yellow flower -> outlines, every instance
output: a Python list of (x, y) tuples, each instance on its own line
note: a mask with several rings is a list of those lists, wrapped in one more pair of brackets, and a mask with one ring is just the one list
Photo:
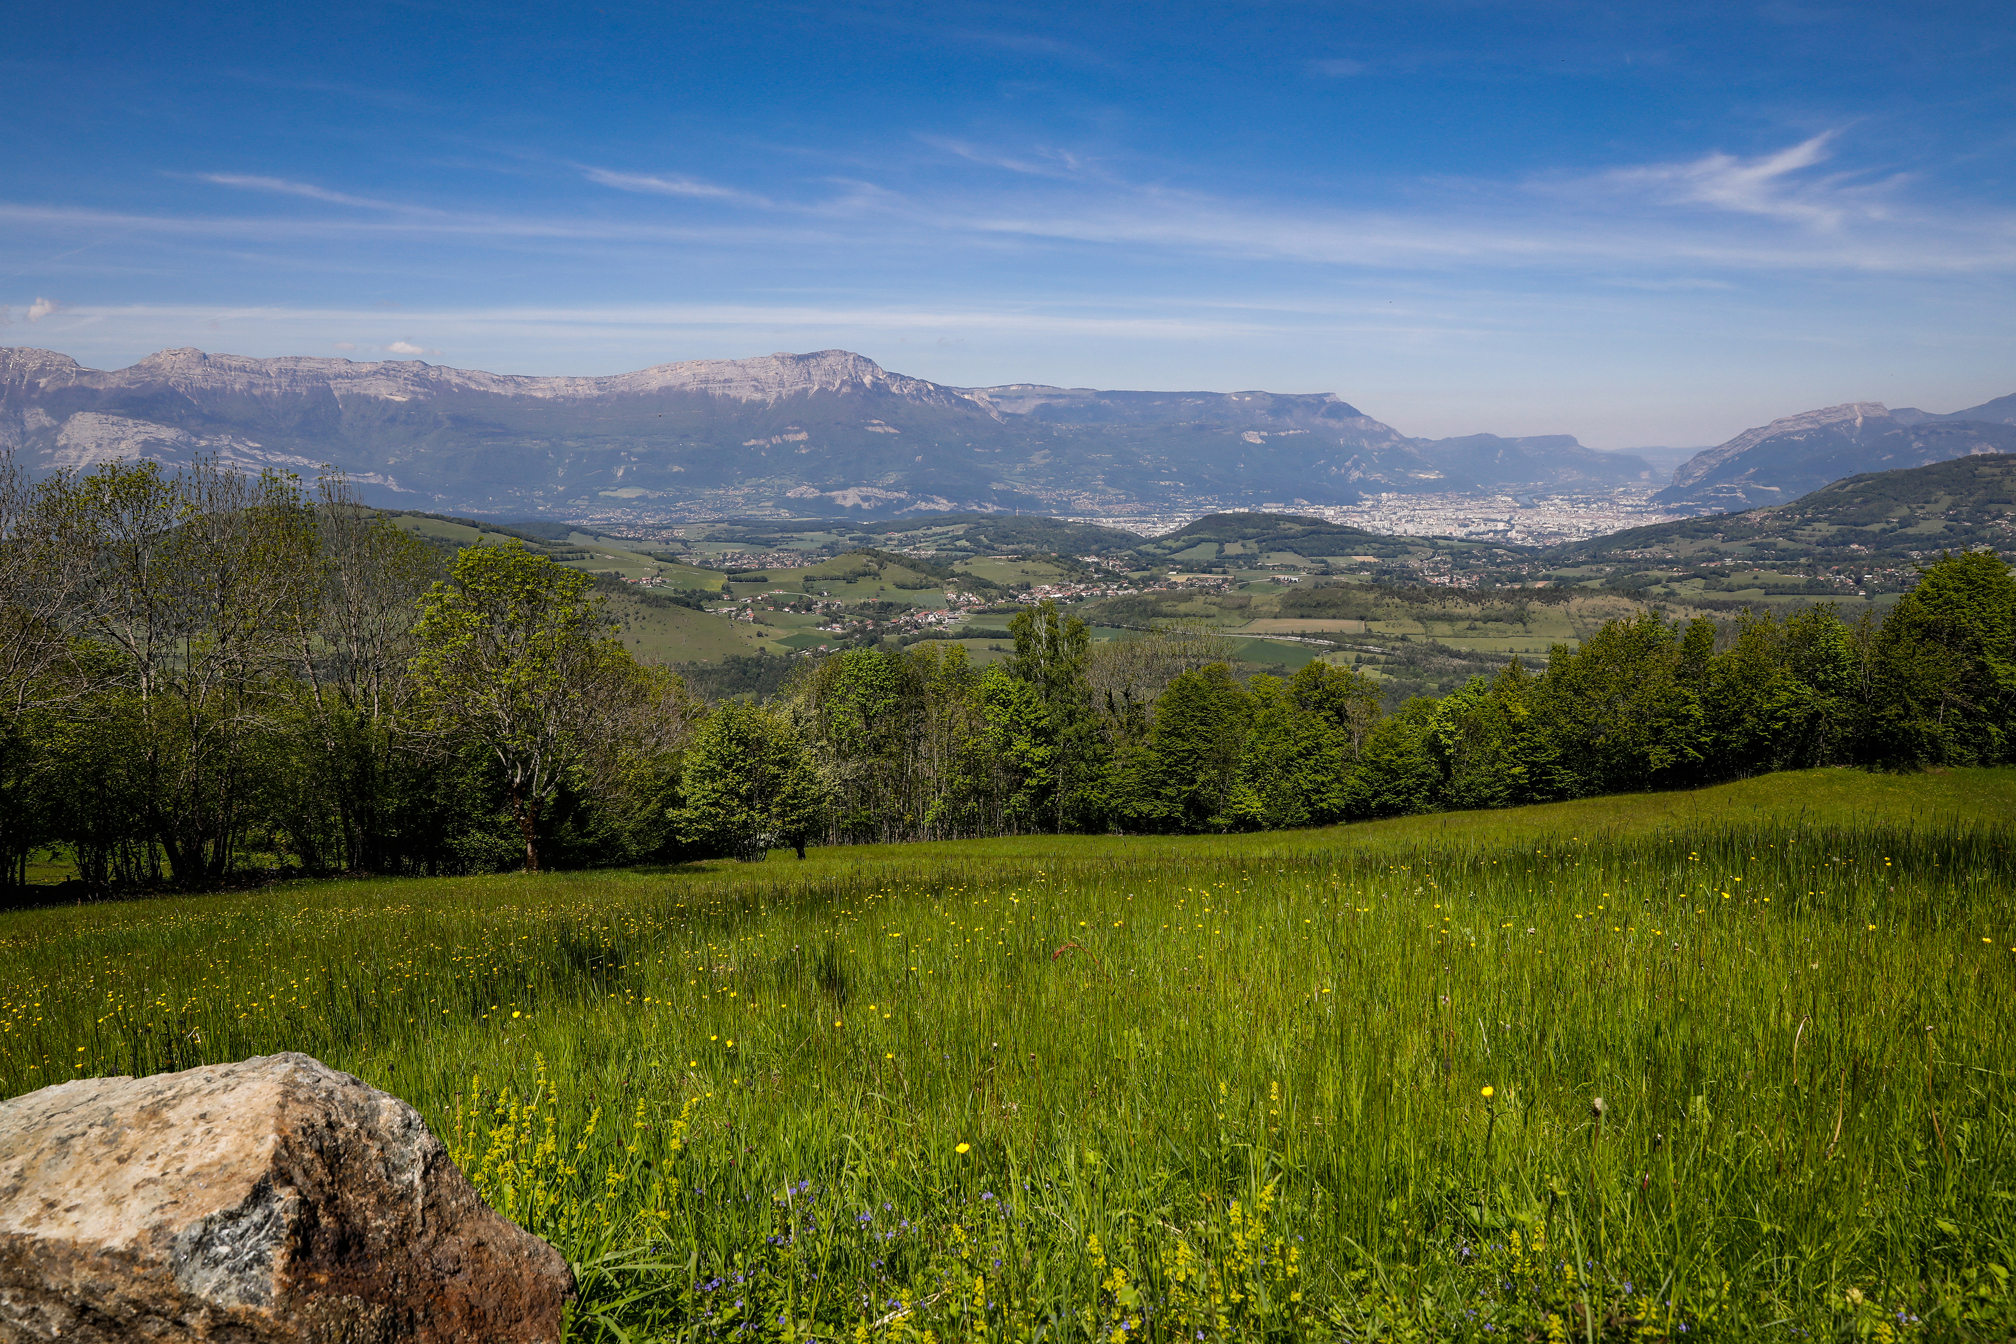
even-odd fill
[(1486, 1099), (1491, 1098), (1494, 1094), (1494, 1088), (1488, 1085), (1481, 1088), (1481, 1096)]
[(970, 1151), (970, 1143), (962, 1142), (955, 1146), (955, 1152), (962, 1155)]

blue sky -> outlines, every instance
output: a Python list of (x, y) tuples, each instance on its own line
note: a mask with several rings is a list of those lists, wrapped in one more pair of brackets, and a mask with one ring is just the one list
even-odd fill
[(1605, 5), (1521, 3), (483, 5), (348, 4), (18, 6), (0, 57), (8, 131), (0, 140), (0, 343), (43, 346), (112, 368), (164, 347), (425, 360), (513, 373), (606, 373), (674, 360), (843, 347), (942, 383), (1332, 391), (1410, 434), (1571, 432), (1598, 446), (1711, 444), (1781, 414), (1857, 398), (1949, 411), (2016, 390), (2016, 11), (2002, 4)]

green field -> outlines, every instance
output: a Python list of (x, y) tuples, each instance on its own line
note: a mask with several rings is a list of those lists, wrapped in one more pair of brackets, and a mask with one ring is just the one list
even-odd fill
[(2008, 1045), (2016, 971), (2016, 769), (1891, 776), (1835, 770), (1769, 776), (1711, 789), (1233, 837), (1058, 837), (813, 851), (809, 860), (558, 875), (299, 884), (246, 894), (57, 908), (0, 915), (0, 1093), (54, 1082), (302, 1049), (415, 1102), (498, 1206), (558, 1243), (584, 1272), (581, 1337), (823, 1339), (2008, 1339), (2016, 1328), (2016, 1069)]

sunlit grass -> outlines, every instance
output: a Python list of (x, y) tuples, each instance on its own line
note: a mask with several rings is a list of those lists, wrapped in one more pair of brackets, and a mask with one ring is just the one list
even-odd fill
[(669, 1338), (980, 1336), (1092, 1338), (2007, 1337), (2016, 1240), (2016, 1128), (2009, 1035), (2016, 1018), (2015, 771), (1890, 778), (1827, 770), (1701, 791), (1253, 837), (1127, 840), (1067, 837), (845, 850), (693, 870), (300, 885), (261, 893), (31, 912), (0, 918), (0, 1088), (10, 1095), (55, 1081), (303, 1049), (414, 1102), (498, 1202), (559, 1243), (590, 1274), (580, 1329), (611, 1325)]

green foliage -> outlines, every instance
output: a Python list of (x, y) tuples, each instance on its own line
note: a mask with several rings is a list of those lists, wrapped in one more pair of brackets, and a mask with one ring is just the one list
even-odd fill
[(340, 478), (325, 478), (311, 495), (286, 475), (245, 476), (206, 462), (180, 472), (114, 462), (83, 475), (60, 474), (30, 490), (0, 458), (0, 628), (13, 633), (0, 663), (0, 874), (12, 878), (29, 849), (60, 842), (85, 890), (222, 887), (288, 866), (300, 871), (461, 871), (523, 861), (542, 840), (570, 863), (655, 858), (675, 843), (663, 816), (677, 786), (677, 752), (693, 712), (675, 678), (641, 668), (586, 630), (580, 576), (513, 548), (474, 547), (432, 596), (421, 640), (414, 606), (438, 571), (429, 547), (357, 504)]
[(1945, 558), (1927, 570), (1919, 585), (1901, 600), (1885, 622), (1873, 648), (1874, 678), (1886, 692), (1873, 707), (1875, 751), (1888, 763), (1981, 764), (2009, 760), (2016, 728), (2016, 580), (1998, 557), (1985, 551)]
[(590, 577), (529, 552), (515, 539), (509, 545), (473, 547), (460, 552), (447, 580), (435, 584), (422, 600), (412, 670), (415, 697), (426, 725), (442, 737), (476, 744), (495, 758), (504, 780), (511, 812), (523, 838), (525, 869), (537, 871), (540, 813), (559, 791), (567, 773), (589, 754), (605, 699), (631, 689), (635, 667), (622, 647), (604, 636), (608, 622), (597, 601), (586, 596)]
[(811, 757), (781, 713), (732, 703), (713, 712), (699, 725), (686, 761), (684, 777), (685, 804), (675, 813), (682, 831), (704, 847), (746, 858), (760, 858), (777, 842), (789, 843), (803, 860), (808, 835), (819, 825), (827, 798)]

